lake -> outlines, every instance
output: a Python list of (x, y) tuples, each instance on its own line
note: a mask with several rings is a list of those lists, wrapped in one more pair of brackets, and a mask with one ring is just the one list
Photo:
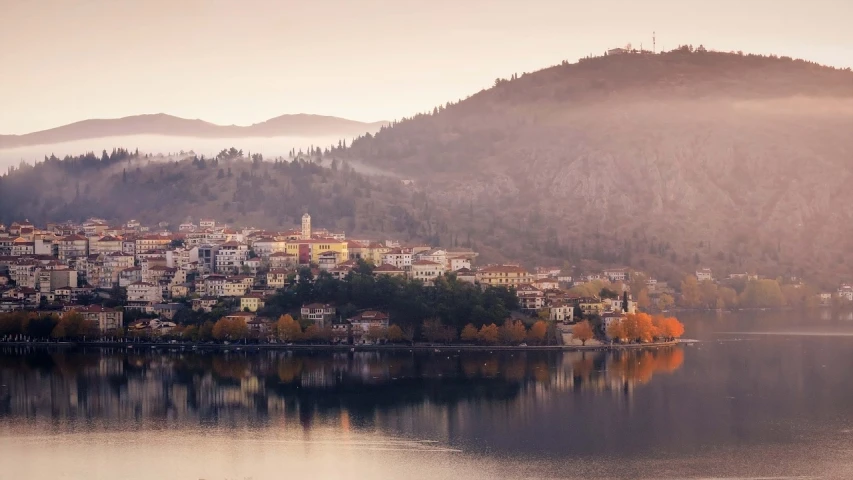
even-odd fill
[(853, 478), (853, 316), (819, 312), (807, 314), (759, 312), (684, 316), (688, 337), (698, 341), (673, 347), (626, 352), (458, 352), (450, 348), (437, 352), (185, 352), (84, 349), (62, 350), (0, 346), (0, 479), (249, 479), (310, 478), (314, 479), (673, 478)]

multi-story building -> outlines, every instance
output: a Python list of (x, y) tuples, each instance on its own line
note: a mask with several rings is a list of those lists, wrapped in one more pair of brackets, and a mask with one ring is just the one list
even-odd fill
[(388, 328), (390, 317), (385, 313), (377, 311), (364, 311), (348, 320), (351, 326), (352, 335), (357, 338), (363, 337), (372, 328), (380, 328), (384, 329)]
[(214, 266), (215, 273), (229, 273), (234, 274), (239, 273), (244, 262), (248, 258), (249, 250), (246, 244), (230, 241), (220, 245), (215, 257)]
[(405, 248), (394, 248), (382, 255), (382, 263), (396, 267), (406, 271), (410, 269), (413, 259), (413, 254), (411, 249)]
[(162, 301), (162, 291), (158, 285), (146, 282), (136, 282), (127, 286), (127, 300), (129, 305), (134, 304), (137, 306), (148, 306)]
[(310, 239), (289, 240), (286, 245), (286, 249), (285, 253), (295, 255), (297, 263), (301, 265), (318, 264), (320, 255), (327, 252), (333, 252), (338, 254), (338, 262), (344, 262), (349, 259), (347, 242), (330, 238), (316, 238)]
[(120, 287), (125, 288), (132, 284), (137, 282), (141, 282), (142, 276), (142, 271), (141, 267), (128, 267), (118, 272), (118, 283)]
[(119, 272), (134, 266), (134, 256), (119, 252), (114, 252), (101, 256), (103, 264), (101, 279), (101, 288), (110, 288), (118, 283), (119, 277)]
[(90, 239), (90, 254), (98, 254), (121, 253), (123, 250), (122, 239), (111, 236), (106, 236), (96, 239)]
[(61, 238), (58, 242), (58, 257), (60, 261), (70, 265), (76, 265), (77, 260), (88, 256), (88, 242), (87, 238), (76, 234)]
[(518, 298), (520, 307), (522, 310), (531, 311), (535, 311), (544, 307), (544, 295), (543, 291), (528, 284), (517, 286), (516, 294)]
[(97, 305), (82, 307), (74, 307), (74, 311), (80, 314), (85, 320), (93, 322), (97, 324), (98, 328), (101, 333), (107, 333), (118, 329), (123, 328), (123, 312), (115, 309), (102, 307)]
[(424, 260), (429, 261), (443, 265), (448, 266), (448, 259), (446, 250), (440, 249), (432, 249), (427, 251), (421, 252), (414, 256), (413, 260)]
[(283, 288), (287, 283), (288, 272), (283, 269), (272, 269), (266, 273), (266, 284), (271, 287), (278, 288)]
[(216, 256), (220, 246), (213, 244), (203, 244), (198, 247), (198, 260), (202, 273), (212, 273), (216, 272)]
[(142, 253), (158, 250), (165, 251), (170, 244), (172, 240), (171, 236), (157, 235), (144, 235), (135, 239), (135, 254), (138, 255)]
[(269, 259), (270, 256), (275, 253), (282, 253), (286, 251), (286, 247), (287, 241), (283, 239), (278, 239), (271, 237), (262, 237), (255, 239), (252, 243), (252, 250), (261, 258), (265, 260)]
[(319, 328), (323, 328), (325, 324), (332, 321), (335, 317), (336, 313), (336, 309), (333, 305), (316, 303), (306, 305), (302, 305), (301, 312), (301, 318), (313, 321)]
[(258, 294), (249, 294), (251, 295), (246, 295), (240, 298), (240, 310), (243, 311), (257, 312), (260, 309), (264, 307), (264, 303), (263, 296)]
[(77, 271), (66, 267), (56, 267), (49, 269), (44, 269), (39, 272), (39, 283), (38, 288), (40, 292), (53, 292), (58, 289), (67, 287), (76, 288), (78, 285)]
[(227, 278), (223, 286), (222, 296), (231, 297), (240, 297), (245, 295), (250, 288), (240, 279), (235, 279)]
[(33, 241), (29, 241), (23, 237), (18, 237), (12, 242), (11, 251), (11, 256), (16, 256), (33, 255), (35, 252), (35, 244)]
[(566, 324), (573, 323), (574, 317), (574, 306), (563, 302), (557, 302), (559, 303), (552, 304), (549, 309), (549, 319), (553, 321), (558, 321)]
[(480, 269), (477, 273), (477, 278), (480, 284), (495, 286), (508, 286), (513, 287), (532, 283), (533, 277), (529, 272), (517, 265), (492, 265)]
[(373, 271), (374, 275), (405, 276), (406, 272), (402, 269), (390, 264), (382, 264), (376, 267), (375, 267)]
[(420, 280), (427, 284), (431, 284), (434, 280), (444, 274), (446, 270), (445, 265), (427, 260), (420, 260), (412, 262), (410, 273), (411, 278), (415, 280)]
[(291, 267), (297, 265), (298, 256), (284, 252), (277, 252), (269, 255), (268, 259), (269, 267), (272, 269), (281, 269)]
[(220, 297), (224, 295), (226, 281), (226, 277), (223, 275), (213, 274), (205, 277), (203, 281), (204, 292), (207, 296), (216, 297)]
[(703, 281), (707, 280), (709, 281), (713, 281), (713, 277), (711, 269), (707, 268), (702, 268), (704, 269), (697, 270), (695, 274), (698, 281)]

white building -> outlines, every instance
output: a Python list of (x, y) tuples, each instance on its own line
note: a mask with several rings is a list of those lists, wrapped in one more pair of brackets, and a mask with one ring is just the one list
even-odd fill
[(702, 268), (704, 269), (697, 270), (695, 274), (698, 281), (706, 281), (704, 280), (712, 281), (713, 279), (712, 273), (711, 269), (707, 268)]
[(221, 244), (215, 254), (215, 271), (218, 273), (230, 273), (234, 274), (239, 273), (244, 262), (248, 257), (248, 245), (232, 241)]
[(397, 248), (383, 254), (381, 263), (391, 265), (404, 270), (409, 270), (413, 261), (413, 255), (411, 249)]
[(161, 290), (159, 286), (151, 283), (143, 282), (136, 282), (127, 286), (127, 299), (128, 303), (140, 303), (151, 304), (161, 302), (162, 298)]
[(418, 260), (411, 263), (410, 277), (415, 280), (420, 280), (427, 284), (431, 284), (434, 280), (445, 273), (445, 265), (426, 260)]

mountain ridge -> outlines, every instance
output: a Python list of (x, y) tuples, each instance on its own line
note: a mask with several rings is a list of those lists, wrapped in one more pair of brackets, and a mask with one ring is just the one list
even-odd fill
[(220, 125), (198, 119), (187, 119), (162, 113), (136, 115), (110, 119), (88, 119), (45, 130), (18, 135), (0, 135), (0, 149), (50, 144), (87, 139), (137, 135), (152, 135), (179, 136), (202, 138), (242, 138), (311, 135), (332, 135), (353, 136), (376, 130), (389, 122), (361, 122), (338, 117), (308, 114), (286, 114), (247, 126), (229, 125)]
[(590, 58), (496, 81), (494, 86), (461, 100), (403, 120), (353, 141), (343, 156), (411, 178), (449, 206), (462, 205), (474, 213), (463, 237), (488, 238), (506, 247), (507, 257), (523, 258), (525, 252), (550, 250), (557, 257), (598, 257), (643, 269), (653, 250), (662, 263), (712, 267), (719, 271), (758, 271), (768, 275), (852, 276), (853, 262), (845, 254), (853, 240), (853, 190), (846, 188), (853, 180), (853, 76), (848, 69), (836, 69), (789, 58), (689, 50), (685, 48), (662, 54), (626, 54)]

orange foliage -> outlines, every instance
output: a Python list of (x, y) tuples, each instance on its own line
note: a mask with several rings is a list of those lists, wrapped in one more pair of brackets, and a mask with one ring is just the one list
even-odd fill
[(592, 328), (590, 324), (587, 320), (585, 320), (576, 324), (572, 328), (572, 334), (573, 338), (581, 341), (584, 346), (585, 342), (593, 338), (593, 332)]
[(532, 325), (528, 333), (528, 337), (531, 342), (539, 344), (544, 343), (547, 331), (547, 324), (545, 321), (539, 320)]
[(503, 342), (509, 344), (517, 344), (524, 341), (527, 331), (523, 323), (518, 320), (507, 320), (501, 328), (500, 331), (500, 337)]
[(489, 344), (496, 344), (499, 336), (498, 327), (493, 323), (489, 325), (483, 325), (480, 330), (478, 334), (479, 340), (484, 343)]
[(469, 323), (463, 329), (461, 333), (460, 338), (463, 342), (473, 342), (477, 341), (478, 337), (478, 332), (475, 326)]

